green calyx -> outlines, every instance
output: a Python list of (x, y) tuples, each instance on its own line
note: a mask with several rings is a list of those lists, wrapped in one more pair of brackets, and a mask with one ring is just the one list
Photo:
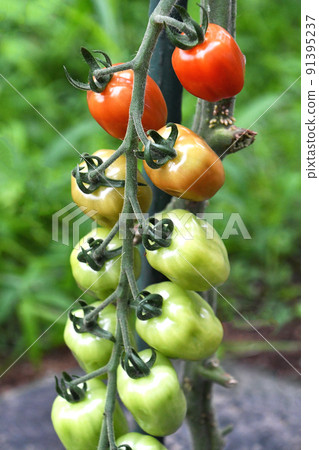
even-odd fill
[(103, 329), (98, 325), (97, 320), (98, 317), (95, 317), (87, 321), (85, 315), (91, 312), (95, 309), (93, 306), (89, 306), (85, 301), (82, 300), (78, 301), (84, 314), (82, 315), (85, 317), (79, 317), (74, 314), (74, 311), (80, 309), (76, 306), (69, 311), (69, 319), (72, 321), (74, 329), (77, 333), (89, 333), (101, 338), (109, 340), (115, 343), (115, 338), (110, 332)]
[(136, 306), (136, 314), (137, 318), (143, 321), (148, 320), (152, 318), (160, 316), (162, 313), (162, 309), (163, 299), (161, 295), (157, 294), (152, 294), (147, 291), (141, 291), (135, 300)]
[(149, 139), (145, 144), (144, 151), (140, 152), (136, 152), (136, 156), (140, 159), (144, 159), (150, 168), (156, 169), (160, 168), (170, 160), (175, 158), (177, 154), (175, 149), (173, 148), (175, 144), (178, 134), (178, 130), (176, 124), (173, 123), (169, 123), (165, 126), (171, 128), (171, 132), (167, 139), (164, 138), (158, 133), (154, 130), (150, 130), (146, 133), (152, 138), (153, 142)]
[[(119, 188), (123, 188), (125, 185), (125, 180), (116, 180), (106, 177), (103, 164), (103, 161), (100, 157), (88, 154), (89, 153), (83, 153), (80, 159), (86, 163), (86, 169), (83, 173), (85, 166), (77, 165), (75, 169), (73, 169), (72, 174), (76, 178), (77, 185), (82, 192), (86, 194), (89, 194), (95, 191), (102, 186), (106, 187)], [(145, 183), (138, 183), (139, 186), (145, 186)]]
[(152, 251), (156, 250), (162, 247), (169, 247), (171, 243), (171, 239), (170, 237), (174, 229), (174, 225), (172, 219), (167, 219), (159, 220), (153, 217), (149, 219), (149, 223), (146, 229), (141, 231), (142, 237), (142, 241), (143, 245), (147, 250)]
[[(101, 239), (97, 239), (91, 238), (86, 242), (89, 244), (89, 248), (85, 250), (82, 246), (77, 256), (78, 260), (83, 263), (87, 263), (93, 270), (98, 271), (102, 268), (105, 262), (116, 257), (121, 254), (122, 248), (123, 247), (119, 247), (113, 250), (106, 250), (105, 248), (101, 252), (99, 248), (104, 241)], [(99, 249), (98, 253), (96, 251)]]
[(168, 37), (175, 46), (184, 50), (188, 50), (203, 42), (205, 37), (206, 32), (208, 25), (208, 15), (206, 9), (202, 5), (198, 4), (201, 9), (202, 7), (203, 15), (201, 26), (195, 20), (191, 18), (186, 9), (179, 5), (175, 5), (174, 7), (178, 12), (182, 20), (175, 23), (173, 28), (164, 22), (165, 29)]
[(124, 187), (126, 182), (123, 180), (116, 180), (108, 178), (105, 175), (104, 170), (96, 170), (103, 164), (103, 160), (100, 157), (91, 155), (87, 153), (83, 153), (80, 159), (86, 163), (86, 171), (82, 172), (85, 167), (78, 164), (72, 172), (72, 174), (75, 178), (78, 186), (81, 191), (86, 194), (89, 194), (97, 190), (101, 186), (117, 188)]
[(156, 360), (156, 353), (152, 348), (152, 354), (149, 360), (145, 362), (141, 359), (137, 352), (132, 348), (127, 352), (123, 351), (121, 358), (121, 365), (122, 367), (130, 378), (135, 379), (141, 378), (150, 374), (150, 371), (154, 364)]
[(81, 401), (84, 397), (86, 393), (87, 388), (87, 384), (83, 383), (82, 387), (75, 385), (70, 385), (73, 379), (80, 378), (76, 375), (71, 376), (66, 372), (62, 372), (62, 377), (59, 384), (58, 377), (55, 377), (56, 387), (56, 391), (59, 395), (70, 403), (75, 403)]
[[(79, 81), (74, 80), (70, 75), (65, 66), (63, 66), (66, 76), (71, 85), (76, 88), (82, 90), (91, 90), (94, 92), (99, 93), (103, 92), (112, 77), (112, 74), (106, 73), (105, 69), (113, 66), (109, 57), (105, 52), (98, 50), (94, 50), (93, 53), (101, 54), (105, 59), (95, 58), (92, 53), (88, 50), (82, 46), (81, 51), (82, 55), (85, 61), (89, 65), (88, 83), (83, 83)], [(105, 67), (103, 68), (100, 67), (100, 64)]]

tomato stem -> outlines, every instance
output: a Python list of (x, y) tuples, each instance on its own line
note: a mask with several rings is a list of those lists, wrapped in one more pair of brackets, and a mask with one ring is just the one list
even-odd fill
[(104, 413), (104, 420), (102, 421), (102, 425), (100, 437), (98, 446), (98, 450), (106, 450), (107, 448), (110, 450), (116, 450), (117, 448), (115, 441), (113, 415), (115, 407), (117, 388), (117, 378), (116, 374), (119, 363), (122, 346), (122, 336), (121, 329), (118, 322), (116, 332), (116, 341), (113, 347), (111, 358), (108, 364), (108, 383), (107, 394)]
[(85, 322), (89, 322), (93, 319), (96, 318), (99, 313), (100, 312), (107, 306), (118, 298), (120, 294), (119, 293), (119, 289), (117, 289), (99, 305), (92, 311), (85, 316), (84, 321)]
[(130, 287), (131, 292), (134, 299), (137, 297), (139, 292), (138, 289), (136, 281), (132, 267), (128, 267), (126, 270), (126, 273), (127, 277)]
[(221, 366), (215, 365), (210, 367), (206, 367), (203, 365), (198, 364), (197, 368), (197, 372), (200, 376), (204, 378), (220, 385), (226, 388), (230, 388), (236, 386), (237, 382), (235, 378), (231, 375), (226, 372)]
[(97, 168), (96, 169), (91, 171), (91, 177), (95, 177), (94, 176), (104, 172), (107, 168), (121, 156), (125, 151), (125, 145), (122, 143), (118, 149), (105, 161)]
[(119, 230), (119, 220), (113, 227), (106, 239), (101, 243), (99, 247), (96, 248), (92, 255), (93, 258), (103, 256), (103, 254), (107, 246), (112, 240), (118, 232)]

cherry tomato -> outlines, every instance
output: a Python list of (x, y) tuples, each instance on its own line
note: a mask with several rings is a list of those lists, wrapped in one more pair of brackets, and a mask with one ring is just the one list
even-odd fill
[(195, 96), (210, 102), (216, 102), (222, 99), (231, 97), (239, 93), (242, 89), (244, 84), (245, 66), (245, 58), (233, 37), (223, 27), (211, 23), (208, 26), (204, 42), (188, 50), (184, 50), (179, 48), (175, 49), (172, 56), (172, 64), (175, 72), (181, 83), (186, 90)]
[[(64, 331), (64, 340), (67, 346), (72, 352), (82, 369), (88, 373), (98, 369), (107, 364), (111, 356), (113, 348), (113, 341), (98, 336), (89, 332), (81, 333), (76, 332), (72, 321), (68, 317)], [(97, 322), (100, 328), (111, 333), (114, 337), (116, 330), (116, 325), (117, 321), (116, 314), (116, 307), (112, 304), (110, 304), (99, 312)], [(129, 328), (130, 340), (134, 347), (135, 347), (134, 327), (135, 319), (133, 311), (129, 318), (128, 324)], [(74, 310), (73, 314), (77, 317), (83, 317), (83, 309)], [(95, 307), (99, 306), (102, 303), (98, 301), (89, 305)], [(106, 373), (100, 377), (102, 379), (107, 377)]]
[[(73, 200), (78, 206), (82, 208), (84, 213), (87, 214), (101, 226), (109, 226), (116, 223), (122, 210), (124, 201), (124, 187), (117, 188), (102, 186), (93, 192), (88, 194), (81, 191), (77, 184), (75, 178), (71, 175), (71, 192)], [(150, 206), (152, 199), (152, 190), (147, 184), (140, 172), (138, 172), (137, 179), (138, 183), (142, 183), (144, 185), (139, 185), (137, 191), (137, 195), (142, 211), (147, 212)], [(107, 178), (117, 180), (125, 180), (126, 172), (126, 158), (123, 154), (104, 171)], [(114, 152), (114, 150), (102, 149), (95, 152), (93, 155), (101, 158), (104, 163)], [(84, 161), (79, 167), (84, 167), (83, 173), (88, 172)]]
[(136, 432), (132, 432), (124, 435), (117, 439), (116, 443), (118, 447), (125, 445), (129, 445), (132, 450), (167, 450), (167, 448), (162, 445), (158, 440), (153, 437), (148, 435), (144, 435)]
[[(70, 262), (73, 276), (79, 287), (87, 293), (103, 301), (107, 297), (117, 288), (120, 276), (121, 266), (121, 256), (116, 256), (113, 258), (106, 261), (102, 268), (98, 271), (91, 268), (86, 262), (82, 262), (77, 259), (82, 246), (85, 250), (89, 249), (88, 239), (92, 237), (95, 239), (100, 239), (104, 240), (108, 235), (112, 228), (97, 228), (93, 230), (80, 240), (71, 253), (70, 258)], [(138, 250), (135, 246), (134, 251), (134, 272), (137, 279), (141, 269), (141, 258)], [(122, 245), (122, 241), (117, 234), (108, 245), (106, 250), (110, 251), (114, 250)]]
[[(133, 70), (126, 70), (114, 73), (110, 81), (102, 93), (98, 93), (91, 91), (87, 91), (87, 101), (90, 112), (93, 117), (105, 131), (114, 137), (120, 139), (124, 139), (126, 132), (129, 116), (129, 111), (133, 88), (134, 74)], [(167, 108), (166, 103), (160, 89), (153, 79), (148, 76), (145, 91), (145, 99), (144, 112), (142, 118), (142, 124), (145, 130), (161, 128), (166, 123), (167, 115)]]
[[(176, 124), (178, 129), (178, 135), (174, 147), (177, 153), (176, 157), (157, 169), (150, 168), (145, 161), (143, 161), (145, 170), (154, 185), (170, 195), (187, 199), (194, 201), (202, 201), (210, 198), (224, 185), (225, 175), (223, 165), (217, 154), (213, 151), (203, 139), (192, 131), (182, 125)], [(164, 127), (157, 131), (162, 137), (167, 138), (171, 131), (170, 127)]]
[[(180, 386), (176, 371), (169, 360), (163, 355), (156, 351), (156, 360), (150, 371), (149, 375), (135, 379), (130, 378), (124, 369), (119, 365), (117, 373), (117, 383), (119, 396), (124, 404), (130, 411), (140, 427), (147, 433), (156, 436), (163, 436), (174, 433), (182, 424), (186, 413), (186, 400), (183, 392)], [(145, 361), (149, 360), (151, 355), (151, 349), (146, 349), (138, 354)]]
[[(100, 433), (104, 412), (107, 390), (107, 388), (103, 382), (95, 379), (87, 380), (87, 390), (84, 397), (79, 402), (71, 403), (57, 395), (52, 407), (51, 417), (54, 428), (64, 446), (68, 450), (95, 450), (98, 445)], [(128, 432), (128, 425), (125, 416), (117, 401), (116, 403), (114, 417), (114, 422), (115, 436), (118, 437)]]
[(203, 291), (224, 283), (227, 279), (230, 272), (230, 268), (227, 251), (223, 242), (215, 229), (206, 221), (198, 218), (193, 214), (186, 210), (178, 209), (163, 213), (159, 213), (154, 216), (159, 220), (170, 218), (174, 224), (174, 229), (171, 239), (171, 244), (167, 247), (161, 247), (155, 250), (146, 250), (146, 257), (150, 265), (156, 270), (160, 272), (173, 282), (188, 290), (199, 291)]
[[(66, 344), (71, 351), (81, 367), (88, 373), (98, 369), (107, 364), (110, 358), (113, 347), (113, 342), (110, 340), (102, 338), (90, 333), (79, 333), (75, 331), (72, 321), (68, 317), (64, 331), (64, 340)], [(110, 304), (100, 312), (97, 322), (102, 329), (112, 333), (114, 337), (116, 328), (116, 309), (114, 305)], [(78, 317), (83, 317), (83, 310), (79, 309), (73, 313)], [(96, 302), (90, 305), (92, 306), (97, 307), (102, 302)]]
[(162, 282), (147, 287), (146, 290), (152, 294), (157, 294), (161, 295), (163, 299), (162, 312), (160, 316), (145, 320), (136, 319), (136, 330), (139, 335), (149, 346), (153, 347), (166, 356), (170, 358), (178, 358), (188, 360), (200, 360), (206, 358), (214, 353), (220, 345), (223, 335), (223, 329), (219, 320), (210, 306), (200, 295), (195, 292), (185, 290), (176, 284), (171, 282)]

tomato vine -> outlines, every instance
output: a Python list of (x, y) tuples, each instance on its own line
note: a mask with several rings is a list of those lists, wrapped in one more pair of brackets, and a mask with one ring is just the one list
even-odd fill
[[(160, 354), (158, 350), (170, 357), (183, 357), (197, 362), (187, 363), (184, 381), (184, 389), (189, 406), (193, 409), (188, 415), (195, 448), (199, 448), (195, 437), (196, 433), (202, 449), (223, 447), (222, 435), (218, 430), (210, 407), (211, 381), (227, 387), (235, 384), (235, 380), (211, 359), (198, 362), (215, 352), (222, 338), (222, 328), (213, 311), (216, 296), (210, 292), (205, 294), (209, 324), (203, 326), (216, 327), (211, 335), (198, 333), (197, 337), (205, 348), (196, 357), (196, 345), (191, 349), (191, 343), (185, 342), (186, 350), (175, 352), (165, 346), (153, 344), (155, 350), (137, 353), (130, 331), (129, 318), (130, 310), (135, 308), (141, 331), (144, 322), (161, 316), (164, 304), (171, 289), (179, 293), (185, 303), (196, 309), (204, 301), (196, 293), (186, 294), (184, 289), (205, 290), (214, 285), (223, 283), (228, 278), (229, 268), (227, 250), (217, 234), (212, 242), (205, 241), (203, 234), (208, 226), (191, 214), (194, 241), (188, 247), (185, 239), (181, 247), (180, 238), (176, 239), (176, 231), (181, 232), (180, 222), (186, 208), (194, 212), (204, 208), (205, 203), (200, 201), (211, 197), (223, 184), (223, 168), (221, 162), (208, 146), (204, 149), (213, 160), (203, 165), (219, 167), (218, 180), (208, 193), (186, 196), (187, 200), (173, 199), (166, 212), (149, 219), (142, 214), (148, 207), (142, 208), (139, 189), (144, 187), (144, 180), (138, 177), (137, 158), (144, 158), (144, 165), (158, 173), (165, 164), (172, 163), (178, 155), (177, 141), (185, 130), (183, 126), (172, 124), (169, 136), (153, 130), (148, 133), (143, 123), (150, 61), (160, 33), (165, 27), (172, 42), (184, 49), (191, 49), (204, 41), (207, 26), (206, 15), (212, 21), (214, 7), (223, 21), (227, 8), (230, 31), (234, 33), (235, 1), (226, 2), (206, 0), (202, 2), (204, 18), (202, 28), (191, 19), (186, 10), (176, 5), (176, 0), (160, 0), (150, 17), (144, 37), (135, 57), (127, 63), (112, 66), (108, 56), (103, 51), (104, 60), (99, 59), (86, 49), (82, 49), (82, 53), (90, 68), (88, 85), (74, 81), (66, 69), (67, 78), (75, 87), (99, 94), (103, 93), (115, 75), (128, 70), (134, 72), (130, 103), (124, 115), (121, 132), (112, 132), (100, 117), (101, 111), (96, 115), (89, 96), (88, 101), (91, 114), (110, 134), (124, 140), (116, 151), (101, 150), (93, 155), (82, 154), (82, 161), (72, 173), (72, 184), (76, 203), (82, 207), (85, 196), (107, 189), (123, 197), (120, 202), (121, 207), (110, 219), (108, 211), (92, 218), (104, 227), (108, 226), (105, 239), (88, 238), (86, 247), (81, 241), (81, 250), (77, 249), (73, 258), (75, 279), (83, 289), (90, 289), (102, 275), (106, 263), (114, 264), (120, 259), (120, 266), (116, 286), (110, 286), (110, 292), (91, 289), (101, 301), (93, 307), (81, 304), (83, 314), (79, 318), (72, 309), (70, 318), (77, 333), (91, 333), (99, 339), (107, 338), (113, 343), (111, 355), (105, 365), (79, 378), (63, 377), (58, 393), (69, 398), (72, 392), (76, 394), (74, 401), (81, 401), (92, 378), (107, 375), (108, 379), (104, 415), (101, 419), (101, 432), (98, 445), (98, 450), (131, 448), (124, 443), (117, 444), (113, 417), (116, 412), (116, 397), (118, 390), (123, 401), (146, 432), (162, 436), (174, 432), (180, 425), (186, 413), (184, 393), (177, 387), (165, 398), (160, 398), (151, 382), (154, 372), (160, 370), (164, 378), (174, 379), (173, 384), (179, 386), (176, 373), (166, 357)], [(253, 131), (247, 138), (247, 130), (239, 136), (240, 130), (232, 126), (233, 98), (212, 104), (199, 99), (193, 128), (213, 147), (219, 135), (219, 157), (224, 156), (228, 144), (244, 147), (253, 142)], [(150, 264), (171, 279), (163, 296), (152, 288), (139, 292), (134, 269), (135, 247), (137, 240), (142, 241)], [(141, 379), (150, 385), (150, 398), (139, 408), (127, 394), (123, 385), (139, 386)], [(112, 303), (116, 303), (116, 326), (114, 335), (109, 331), (102, 330), (98, 324), (99, 313)], [(125, 156), (125, 166), (116, 180), (106, 173)], [(83, 281), (84, 274), (77, 268), (81, 263), (88, 270), (95, 271), (96, 276)], [(200, 420), (194, 416), (195, 406), (204, 393), (205, 400), (201, 406)], [(123, 236), (121, 249), (109, 247), (119, 233)], [(173, 253), (174, 248), (191, 267), (186, 270), (184, 264), (177, 261)], [(154, 415), (152, 424), (145, 423), (143, 408)], [(187, 179), (186, 186), (181, 186), (177, 196), (182, 197), (192, 182)], [(175, 4), (178, 10), (181, 20), (169, 16)], [(204, 257), (188, 261), (188, 257), (195, 254), (195, 250), (202, 252)], [(170, 409), (177, 412), (178, 420), (174, 421), (170, 415)], [(153, 260), (165, 252), (165, 257), (159, 264)], [(209, 254), (212, 266), (207, 266), (204, 254)], [(117, 385), (118, 377), (122, 378), (120, 390)], [(139, 141), (144, 145), (144, 150), (139, 149)], [(141, 333), (148, 343), (147, 333)], [(173, 193), (160, 185), (161, 190)], [(197, 135), (196, 145), (202, 139)], [(100, 152), (109, 152), (104, 158)], [(189, 339), (196, 330), (190, 330)], [(202, 323), (198, 314), (198, 326)], [(174, 281), (180, 286), (174, 288)]]

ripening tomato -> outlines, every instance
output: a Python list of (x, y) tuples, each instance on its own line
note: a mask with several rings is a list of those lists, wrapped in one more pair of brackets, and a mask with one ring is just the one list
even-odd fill
[[(161, 167), (157, 169), (153, 169), (147, 165), (146, 161), (143, 161), (145, 170), (154, 185), (170, 195), (187, 199), (194, 201), (202, 201), (210, 198), (224, 185), (225, 175), (223, 165), (219, 157), (208, 145), (201, 137), (182, 125), (176, 124), (178, 131), (178, 135), (174, 147), (178, 155), (169, 161)], [(168, 126), (160, 129), (158, 133), (166, 139), (172, 130)]]
[[(107, 226), (114, 225), (117, 221), (122, 210), (124, 201), (124, 187), (115, 187), (101, 186), (93, 192), (88, 194), (82, 192), (78, 186), (75, 178), (71, 174), (71, 193), (74, 201), (79, 207), (83, 208), (83, 212), (102, 226)], [(138, 170), (137, 180), (140, 184), (137, 189), (137, 195), (140, 206), (143, 212), (147, 212), (150, 206), (152, 199), (152, 191)], [(105, 170), (105, 176), (110, 179), (117, 180), (125, 180), (126, 172), (126, 158), (123, 154)], [(105, 149), (101, 149), (92, 154), (98, 157), (105, 161), (113, 155), (114, 150)], [(81, 173), (87, 172), (86, 163), (82, 162), (79, 166), (84, 168)]]
[(162, 445), (158, 440), (151, 436), (135, 432), (131, 432), (124, 435), (117, 439), (116, 443), (118, 447), (122, 446), (127, 445), (133, 450), (167, 450), (167, 448)]
[[(80, 240), (73, 250), (70, 257), (70, 262), (73, 276), (79, 287), (87, 293), (101, 300), (106, 298), (117, 288), (120, 276), (121, 266), (121, 256), (117, 256), (111, 259), (107, 260), (99, 271), (94, 270), (85, 262), (78, 261), (78, 256), (82, 246), (86, 251), (89, 247), (87, 241), (89, 238), (100, 239), (104, 240), (109, 234), (112, 228), (103, 227), (105, 228), (97, 228), (93, 230)], [(141, 269), (141, 258), (138, 250), (135, 246), (134, 251), (134, 272), (137, 279)], [(122, 241), (117, 234), (108, 245), (106, 250), (111, 251), (122, 246)]]
[(136, 330), (139, 335), (149, 346), (154, 348), (169, 358), (178, 358), (188, 360), (200, 360), (208, 357), (214, 353), (220, 345), (223, 335), (223, 329), (219, 320), (215, 315), (213, 310), (210, 306), (200, 295), (193, 291), (185, 290), (176, 284), (171, 282), (163, 282), (148, 286), (145, 290), (153, 294), (159, 294), (163, 297), (162, 311), (162, 315), (146, 320), (136, 319)]
[(173, 221), (174, 229), (171, 239), (171, 244), (167, 247), (161, 247), (155, 250), (146, 250), (146, 257), (150, 265), (156, 270), (160, 272), (173, 282), (188, 290), (199, 291), (203, 291), (209, 289), (213, 286), (218, 286), (226, 281), (230, 272), (230, 268), (227, 251), (223, 242), (214, 228), (206, 221), (198, 218), (193, 214), (186, 210), (178, 209), (163, 213), (159, 213), (155, 215), (156, 219), (160, 220), (169, 218)]
[(236, 42), (233, 38), (225, 29), (218, 25), (210, 23), (208, 26), (204, 42), (188, 50), (184, 50), (179, 48), (175, 49), (172, 56), (172, 64), (175, 72), (179, 80), (185, 89), (195, 96), (210, 102), (216, 102), (222, 99), (231, 97), (239, 93), (242, 89), (244, 84), (245, 66), (245, 58)]
[[(102, 422), (104, 416), (104, 412), (107, 390), (107, 388), (103, 382), (95, 379), (87, 380), (87, 390), (84, 397), (80, 400), (74, 403), (70, 403), (62, 397), (57, 396), (52, 407), (51, 417), (54, 428), (59, 438), (67, 450), (95, 450), (98, 445)], [(125, 416), (118, 403), (116, 401), (114, 416), (114, 428), (116, 438), (121, 436), (129, 431), (127, 422)]]
[[(110, 81), (102, 93), (97, 93), (90, 90), (87, 93), (87, 101), (90, 112), (93, 117), (105, 131), (114, 137), (120, 139), (124, 139), (129, 118), (129, 111), (133, 88), (134, 74), (133, 70), (126, 70), (114, 73)], [(166, 103), (160, 89), (154, 80), (149, 75), (147, 77), (145, 92), (145, 99), (144, 110), (142, 118), (142, 124), (145, 131), (152, 129), (157, 129), (165, 125), (167, 117), (167, 108)]]
[[(135, 379), (130, 378), (124, 369), (119, 365), (117, 373), (117, 383), (119, 395), (123, 403), (130, 411), (140, 427), (147, 433), (156, 436), (165, 436), (173, 433), (181, 426), (186, 414), (186, 400), (183, 392), (180, 386), (176, 371), (169, 360), (163, 355), (156, 351), (156, 360), (150, 371), (149, 375)], [(151, 350), (147, 349), (138, 353), (144, 362), (149, 360), (151, 356)]]

